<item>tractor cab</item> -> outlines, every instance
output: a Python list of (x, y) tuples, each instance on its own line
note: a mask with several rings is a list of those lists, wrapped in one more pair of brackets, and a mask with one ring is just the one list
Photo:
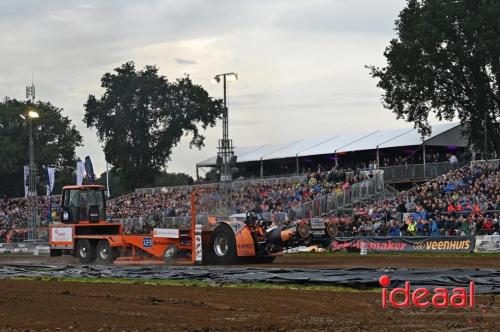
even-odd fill
[(95, 223), (104, 222), (106, 219), (106, 213), (105, 190), (104, 186), (96, 185), (80, 185), (76, 186), (64, 186), (61, 199), (61, 222), (67, 224), (90, 223)]

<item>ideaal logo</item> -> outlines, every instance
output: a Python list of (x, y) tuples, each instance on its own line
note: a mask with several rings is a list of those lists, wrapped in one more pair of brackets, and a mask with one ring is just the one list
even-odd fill
[(450, 293), (447, 289), (439, 287), (432, 291), (424, 287), (418, 288), (412, 291), (410, 282), (406, 280), (404, 288), (393, 288), (389, 293), (388, 288), (392, 280), (386, 275), (379, 277), (379, 283), (382, 287), (382, 308), (388, 308), (388, 303), (395, 308), (409, 308), (412, 302), (416, 308), (425, 308), (432, 306), (435, 308), (446, 308), (450, 307), (460, 308), (475, 308), (475, 285), (472, 280), (469, 284), (469, 288), (453, 288)]

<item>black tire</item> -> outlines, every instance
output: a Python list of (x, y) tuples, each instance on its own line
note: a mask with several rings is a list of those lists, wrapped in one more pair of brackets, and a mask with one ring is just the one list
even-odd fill
[(168, 245), (164, 253), (163, 258), (166, 263), (172, 263), (176, 261), (178, 257), (179, 253), (179, 250), (177, 246), (175, 245)]
[(116, 249), (112, 248), (110, 245), (108, 240), (100, 240), (97, 245), (97, 251), (96, 253), (97, 257), (96, 262), (97, 264), (108, 265), (113, 263), (113, 262), (116, 258)]
[(229, 264), (236, 263), (237, 259), (236, 242), (234, 233), (231, 228), (224, 224), (221, 224), (213, 231), (210, 242), (210, 249), (215, 264), (220, 264), (225, 265)]
[(76, 254), (79, 259), (81, 263), (87, 264), (94, 261), (96, 258), (96, 251), (95, 244), (91, 243), (91, 241), (87, 239), (79, 239), (77, 245), (76, 250)]

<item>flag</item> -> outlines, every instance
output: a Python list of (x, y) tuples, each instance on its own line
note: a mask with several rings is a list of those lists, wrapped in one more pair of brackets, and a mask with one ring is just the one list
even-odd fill
[(76, 183), (77, 185), (81, 185), (83, 181), (84, 175), (84, 163), (80, 160), (77, 161), (76, 174)]
[(92, 163), (90, 158), (91, 157), (87, 156), (85, 158), (85, 170), (89, 179), (90, 183), (94, 183), (95, 179), (95, 176)]
[(29, 187), (29, 166), (25, 165), (24, 168), (24, 181), (25, 197), (29, 196), (28, 195)]
[(43, 167), (44, 171), (44, 175), (46, 182), (47, 196), (50, 196), (52, 192), (54, 186), (55, 178), (55, 171), (54, 167), (47, 167), (45, 166)]

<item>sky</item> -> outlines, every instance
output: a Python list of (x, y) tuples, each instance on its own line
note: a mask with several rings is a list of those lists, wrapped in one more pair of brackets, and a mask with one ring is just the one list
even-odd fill
[[(33, 70), (37, 99), (50, 102), (64, 110), (82, 134), (84, 146), (76, 151), (80, 158), (91, 155), (97, 174), (105, 170), (105, 158), (95, 130), (87, 128), (82, 121), (84, 113), (83, 105), (90, 93), (99, 96), (102, 92), (100, 81), (101, 76), (131, 59), (138, 69), (154, 63), (169, 80), (189, 74), (194, 82), (202, 85), (213, 97), (222, 98), (222, 86), (210, 83), (213, 76), (225, 72), (237, 72), (240, 80), (228, 84), (229, 127), (230, 138), (239, 146), (286, 142), (292, 139), (329, 137), (333, 134), (366, 130), (408, 127), (412, 125), (396, 119), (392, 112), (383, 108), (380, 99), (382, 93), (364, 65), (384, 66), (383, 51), (394, 36), (394, 20), (407, 1), (400, 0), (265, 0), (103, 1), (99, 0), (73, 1), (1, 0), (0, 6), (0, 97), (25, 99), (25, 86), (30, 84)], [(182, 172), (195, 175), (195, 163), (215, 155), (217, 141), (222, 135), (222, 125), (220, 121), (217, 126), (206, 131), (206, 146), (201, 150), (190, 150), (187, 137), (176, 147), (167, 168), (168, 172)]]

